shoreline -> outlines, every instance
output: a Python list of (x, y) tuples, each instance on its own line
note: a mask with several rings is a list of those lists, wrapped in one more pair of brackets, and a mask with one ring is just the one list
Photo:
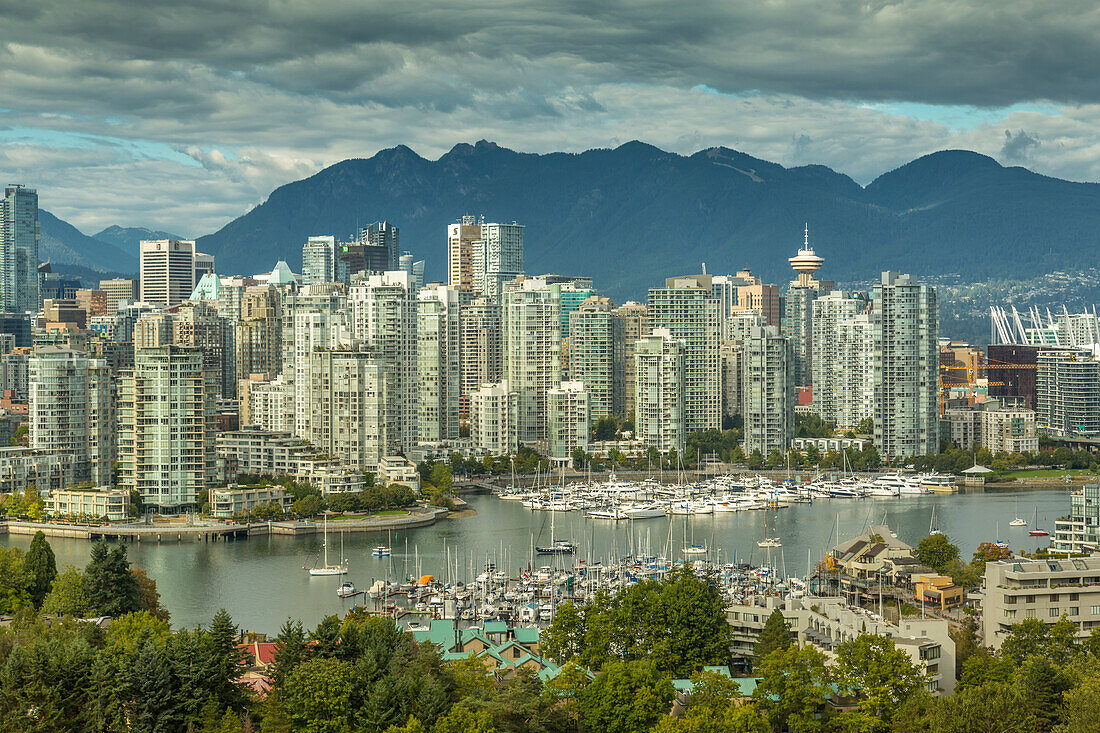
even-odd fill
[[(48, 538), (83, 539), (93, 541), (104, 540), (163, 543), (190, 540), (201, 542), (213, 542), (246, 539), (253, 536), (283, 535), (288, 536), (307, 536), (322, 533), (323, 522), (308, 520), (254, 522), (249, 524), (153, 525), (132, 524), (90, 525), (47, 523), (2, 518), (0, 522), (0, 536), (21, 535), (30, 536), (41, 530)], [(387, 515), (359, 520), (339, 521), (334, 529), (341, 532), (375, 532), (427, 527), (452, 514), (467, 516), (466, 511), (455, 513), (436, 507), (422, 507), (400, 516)]]

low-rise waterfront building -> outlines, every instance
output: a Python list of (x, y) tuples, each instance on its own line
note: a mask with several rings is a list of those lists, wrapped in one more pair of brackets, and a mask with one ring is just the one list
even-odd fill
[(240, 486), (236, 484), (231, 484), (226, 487), (210, 489), (209, 494), (210, 514), (217, 518), (227, 518), (254, 510), (258, 507), (274, 503), (278, 505), (285, 511), (293, 502), (293, 496), (289, 495), (283, 487), (277, 485), (255, 486)]
[(53, 490), (45, 500), (45, 510), (48, 514), (63, 517), (71, 516), (78, 517), (106, 518), (111, 521), (120, 521), (129, 517), (130, 501), (130, 492), (103, 486), (89, 489), (63, 489)]
[(382, 485), (400, 484), (408, 487), (419, 492), (420, 484), (420, 478), (416, 465), (403, 456), (383, 456), (379, 461), (376, 479), (376, 483)]

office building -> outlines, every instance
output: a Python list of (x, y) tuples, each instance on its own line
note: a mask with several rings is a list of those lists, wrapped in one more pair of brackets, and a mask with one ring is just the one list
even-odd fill
[(447, 234), (448, 262), (448, 284), (463, 293), (472, 293), (474, 289), (473, 254), (474, 243), (481, 239), (481, 227), (473, 215), (465, 215), (458, 222), (448, 225)]
[(417, 363), (418, 355), (417, 328), (417, 294), (412, 288), (410, 274), (400, 271), (387, 271), (370, 275), (357, 281), (349, 288), (348, 305), (350, 312), (352, 333), (383, 367), (386, 374), (386, 422), (393, 427), (388, 436), (386, 456), (416, 446), (418, 435)]
[(782, 302), (778, 286), (765, 284), (749, 270), (745, 269), (738, 272), (736, 276), (738, 281), (737, 294), (737, 301), (733, 308), (734, 314), (750, 310), (754, 311), (762, 317), (767, 325), (780, 327), (782, 314)]
[(795, 386), (791, 368), (792, 358), (790, 342), (771, 326), (754, 327), (743, 344), (742, 366), (740, 376), (743, 405), (743, 435), (744, 453), (749, 454), (758, 449), (766, 458), (774, 450), (785, 453), (794, 435), (794, 416)]
[(480, 238), (472, 243), (471, 259), (473, 278), (473, 290), (494, 302), (500, 302), (505, 284), (513, 281), (524, 273), (524, 227), (514, 222), (510, 224), (492, 223), (480, 223)]
[(419, 397), (418, 429), (420, 442), (435, 442), (458, 439), (459, 435), (459, 413), (461, 378), (459, 303), (460, 294), (458, 289), (441, 284), (433, 284), (418, 291), (417, 336), (417, 385)]
[[(388, 366), (373, 354), (352, 345), (338, 349), (318, 350), (311, 353), (309, 408), (311, 416), (307, 440), (327, 455), (336, 456), (348, 465), (360, 470), (374, 471), (383, 456), (392, 453), (386, 446), (398, 445), (397, 424), (390, 420), (387, 390), (390, 385)], [(415, 404), (410, 394), (402, 396)]]
[(140, 245), (140, 276), (139, 285), (141, 301), (165, 307), (174, 306), (189, 298), (203, 274), (214, 271), (212, 257), (196, 251), (194, 241), (184, 240), (141, 240)]
[(624, 319), (613, 316), (613, 305), (609, 299), (592, 296), (570, 314), (569, 375), (571, 380), (582, 382), (587, 393), (590, 413), (592, 421), (607, 416), (625, 416), (625, 356)]
[(874, 345), (874, 442), (882, 455), (890, 459), (939, 452), (938, 412), (938, 382), (939, 372), (937, 299), (934, 287), (917, 284), (907, 275), (884, 271), (880, 282), (874, 286), (872, 322)]
[[(206, 301), (186, 301), (180, 304), (171, 318), (171, 343), (183, 347), (193, 347), (202, 349), (204, 366), (208, 379), (213, 380), (219, 398), (234, 399), (236, 395), (236, 381), (234, 333), (231, 323), (220, 315), (215, 307)], [(159, 346), (164, 344), (158, 343), (147, 346)]]
[(509, 387), (518, 394), (517, 436), (520, 443), (531, 447), (547, 437), (546, 392), (561, 383), (560, 285), (547, 285), (544, 280), (537, 278), (520, 278), (505, 289), (502, 309), (503, 331), (504, 375)]
[(84, 311), (87, 317), (100, 316), (107, 315), (107, 305), (106, 293), (99, 289), (82, 288), (76, 291), (75, 298), (77, 306)]
[(1091, 348), (1067, 349), (1045, 349), (1037, 352), (1037, 426), (1050, 434), (1061, 436), (1088, 436), (1100, 432), (1100, 363), (1094, 358)]
[(241, 303), (241, 316), (234, 326), (235, 378), (237, 382), (261, 374), (263, 379), (273, 379), (282, 372), (282, 292), (276, 285), (250, 287), (245, 291)]
[(475, 450), (494, 455), (503, 455), (513, 453), (518, 447), (517, 427), (519, 406), (519, 394), (511, 389), (507, 382), (485, 384), (470, 393), (470, 437)]
[(460, 307), (460, 346), (461, 360), (460, 411), (469, 412), (469, 395), (484, 384), (502, 381), (504, 374), (502, 305), (479, 296), (469, 303), (463, 303)]
[(589, 444), (590, 421), (589, 396), (583, 383), (578, 381), (564, 381), (558, 388), (550, 389), (547, 393), (548, 419), (548, 441), (547, 454), (551, 461), (563, 464), (571, 462), (572, 453), (575, 448), (587, 449)]
[(4, 198), (0, 200), (0, 311), (15, 313), (36, 312), (40, 305), (39, 278), (39, 247), (41, 236), (38, 208), (37, 190), (20, 185), (9, 185), (4, 188)]
[(146, 506), (166, 513), (197, 507), (200, 492), (209, 487), (215, 478), (215, 457), (214, 446), (217, 385), (213, 375), (207, 373), (201, 347), (166, 346), (136, 350), (134, 369), (122, 372), (119, 379), (118, 418), (119, 488), (138, 490)]
[(334, 260), (335, 279), (339, 282), (350, 283), (358, 273), (379, 273), (399, 270), (400, 235), (399, 228), (386, 222), (377, 222), (359, 230), (354, 241), (337, 243)]
[(122, 301), (137, 301), (139, 297), (138, 281), (126, 278), (115, 278), (99, 281), (99, 288), (105, 295), (105, 314), (110, 315), (116, 314)]
[(863, 418), (872, 417), (874, 410), (874, 331), (870, 315), (866, 313), (867, 301), (846, 296), (842, 291), (833, 291), (812, 300), (812, 361), (813, 409), (823, 420), (834, 423), (842, 430), (854, 429)]
[(77, 481), (90, 481), (97, 485), (111, 484), (111, 471), (115, 458), (115, 427), (110, 370), (105, 361), (89, 358), (81, 353), (57, 347), (48, 346), (37, 349), (28, 362), (29, 412), (28, 416), (29, 444), (33, 449), (56, 451), (77, 456)]
[(1055, 624), (1064, 617), (1074, 623), (1078, 640), (1085, 640), (1094, 628), (1100, 625), (1100, 557), (1031, 559), (1019, 557), (986, 564), (981, 590), (983, 644), (998, 650), (1014, 626), (1026, 620), (1035, 619), (1047, 625)]
[(796, 385), (805, 386), (812, 384), (813, 374), (813, 301), (833, 289), (833, 282), (816, 280), (814, 275), (824, 262), (809, 245), (807, 225), (804, 244), (796, 256), (789, 258), (789, 262), (798, 275), (796, 280), (790, 282), (784, 301), (784, 315), (782, 323), (782, 333), (791, 343), (793, 359), (793, 378)]
[(689, 432), (721, 428), (720, 333), (718, 301), (713, 298), (710, 275), (669, 278), (664, 288), (654, 288), (649, 291), (649, 313), (653, 329), (667, 329), (673, 339), (682, 340), (684, 347), (685, 429)]
[(621, 384), (623, 405), (621, 415), (632, 421), (635, 411), (635, 365), (634, 354), (637, 341), (649, 335), (650, 331), (648, 309), (645, 305), (633, 301), (629, 301), (611, 311), (612, 318), (619, 323), (617, 331), (621, 331), (622, 349), (623, 349), (622, 362), (623, 366)]
[(302, 250), (302, 284), (307, 285), (315, 283), (322, 283), (335, 282), (335, 274), (334, 263), (336, 244), (334, 236), (314, 236), (308, 238)]
[(685, 406), (686, 402), (685, 374), (686, 366), (685, 349), (682, 341), (672, 337), (668, 329), (655, 328), (651, 335), (637, 341), (634, 348), (635, 372), (635, 402), (634, 429), (636, 439), (664, 453), (673, 450), (682, 455), (686, 440)]

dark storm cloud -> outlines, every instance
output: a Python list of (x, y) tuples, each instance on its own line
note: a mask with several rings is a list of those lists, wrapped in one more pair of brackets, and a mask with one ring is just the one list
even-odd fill
[[(541, 77), (553, 82), (701, 84), (729, 93), (763, 90), (815, 98), (841, 98), (1000, 106), (1039, 99), (1067, 102), (1100, 101), (1100, 12), (1094, 3), (1015, 0), (1004, 2), (929, 0), (918, 2), (786, 0), (733, 3), (719, 0), (648, 2), (629, 1), (540, 3), (503, 1), (471, 2), (283, 1), (195, 2), (96, 0), (31, 3), (1, 0), (0, 13), (6, 19), (0, 37), (11, 43), (70, 49), (92, 65), (142, 61), (199, 64), (224, 75), (238, 75), (297, 92), (399, 104), (432, 89), (426, 78), (468, 94), (479, 88), (502, 92)], [(411, 83), (403, 101), (387, 83), (374, 83), (383, 76)]]

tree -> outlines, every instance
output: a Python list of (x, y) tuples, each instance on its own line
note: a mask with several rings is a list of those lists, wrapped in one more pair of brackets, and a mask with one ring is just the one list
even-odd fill
[(972, 559), (972, 564), (979, 574), (984, 574), (985, 565), (989, 562), (995, 562), (1013, 557), (1012, 551), (1005, 547), (1003, 547), (991, 542), (983, 542), (978, 545)]
[(447, 464), (441, 463), (437, 463), (431, 468), (429, 482), (442, 492), (449, 493), (453, 484), (453, 475), (451, 469)]
[(864, 634), (841, 643), (837, 650), (835, 677), (842, 694), (859, 700), (859, 709), (866, 721), (877, 730), (886, 730), (892, 722), (894, 713), (901, 702), (919, 694), (923, 694), (925, 679), (924, 672), (916, 666), (905, 652), (896, 648), (892, 639), (884, 636)]
[(662, 716), (668, 713), (675, 691), (669, 679), (662, 676), (653, 662), (640, 660), (626, 662), (612, 662), (580, 693), (579, 704), (586, 729), (604, 731), (611, 733), (631, 733), (648, 729)]
[(855, 431), (855, 433), (862, 435), (874, 435), (874, 422), (873, 417), (869, 416), (861, 419), (857, 425)]
[(170, 620), (170, 613), (160, 602), (160, 596), (155, 579), (151, 578), (143, 569), (134, 567), (130, 571), (134, 578), (137, 586), (139, 609), (147, 611), (157, 617), (166, 621)]
[(84, 574), (73, 566), (68, 566), (53, 580), (52, 589), (43, 601), (41, 609), (44, 613), (61, 616), (67, 615), (81, 617), (86, 614), (89, 604), (85, 589)]
[(440, 718), (432, 728), (432, 733), (496, 733), (496, 729), (491, 715), (485, 711), (475, 712), (463, 706), (456, 703), (446, 715)]
[(322, 512), (326, 507), (326, 503), (321, 497), (314, 495), (309, 495), (296, 500), (291, 507), (291, 512), (302, 517), (312, 517)]
[(781, 611), (777, 608), (769, 616), (760, 634), (754, 647), (754, 656), (757, 665), (771, 653), (777, 650), (787, 650), (792, 644), (789, 625)]
[(23, 561), (23, 552), (18, 548), (0, 548), (0, 613), (11, 614), (23, 607), (34, 606), (29, 590), (29, 584)]
[(131, 572), (124, 545), (120, 544), (109, 550), (106, 541), (101, 541), (93, 545), (90, 562), (85, 570), (85, 589), (91, 609), (102, 615), (114, 617), (141, 610), (138, 582)]
[(223, 608), (218, 611), (211, 620), (207, 635), (210, 684), (211, 689), (221, 703), (236, 711), (243, 709), (245, 698), (244, 693), (237, 681), (247, 657), (244, 651), (237, 647), (239, 632), (229, 613)]
[(359, 707), (354, 697), (357, 686), (356, 672), (352, 664), (333, 658), (317, 658), (300, 665), (288, 674), (285, 684), (280, 688), (280, 698), (284, 712), (292, 730), (310, 733), (339, 733), (351, 729), (352, 717)]
[(718, 587), (711, 581), (698, 578), (685, 566), (662, 581), (643, 581), (614, 595), (599, 593), (582, 608), (564, 604), (558, 609), (543, 646), (545, 653), (563, 663), (572, 660), (591, 670), (598, 670), (611, 661), (649, 660), (654, 662), (660, 671), (686, 677), (704, 665), (724, 665), (730, 662), (731, 628), (725, 619), (725, 605)]
[(792, 647), (774, 652), (764, 659), (757, 673), (761, 678), (754, 692), (754, 699), (775, 730), (813, 731), (824, 730), (831, 713), (828, 700), (833, 691), (829, 688), (830, 676), (822, 653), (811, 647)]
[(1100, 677), (1088, 677), (1077, 687), (1064, 693), (1065, 709), (1065, 717), (1063, 723), (1055, 729), (1059, 733), (1095, 733), (1100, 716)]
[(616, 439), (619, 430), (617, 420), (612, 416), (603, 416), (597, 419), (592, 429), (592, 436), (594, 441), (602, 442)]
[(924, 565), (942, 574), (950, 562), (959, 558), (959, 548), (950, 542), (947, 536), (943, 534), (932, 534), (923, 538), (918, 544), (916, 551), (916, 557)]
[(43, 532), (39, 530), (34, 534), (29, 548), (23, 559), (23, 567), (28, 579), (28, 589), (35, 607), (39, 609), (48, 593), (57, 574), (55, 556)]

